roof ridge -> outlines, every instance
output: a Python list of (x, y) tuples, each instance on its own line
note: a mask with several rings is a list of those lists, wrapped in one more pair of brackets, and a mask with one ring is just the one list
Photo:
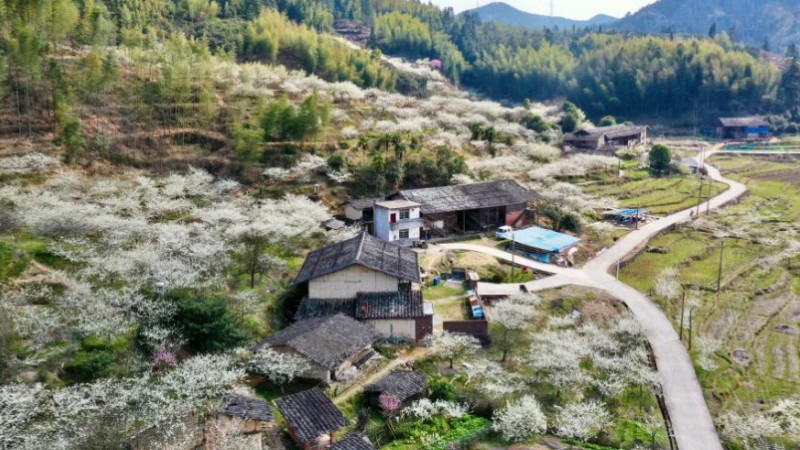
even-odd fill
[(365, 231), (362, 231), (361, 234), (360, 239), (359, 246), (354, 259), (359, 262), (360, 262), (365, 241), (366, 241), (366, 236), (369, 234)]

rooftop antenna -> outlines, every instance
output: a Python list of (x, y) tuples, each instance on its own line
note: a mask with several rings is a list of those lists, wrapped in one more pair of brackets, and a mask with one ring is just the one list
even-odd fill
[(553, 17), (554, 17), (554, 0), (550, 0), (550, 16)]

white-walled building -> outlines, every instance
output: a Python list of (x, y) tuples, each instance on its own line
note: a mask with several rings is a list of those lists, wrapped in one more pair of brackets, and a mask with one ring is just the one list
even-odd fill
[(432, 332), (432, 311), (427, 311), (421, 293), (421, 277), (417, 252), (394, 243), (381, 240), (366, 233), (361, 234), (348, 240), (332, 244), (309, 253), (296, 279), (294, 284), (308, 283), (308, 296), (303, 299), (295, 316), (298, 321), (343, 313), (358, 320), (382, 337), (418, 342)]
[(395, 242), (402, 245), (410, 244), (411, 242), (420, 240), (424, 234), (424, 220), (421, 216), (421, 204), (412, 201), (404, 200), (389, 200), (374, 203), (374, 217), (375, 235), (380, 239), (389, 242)]

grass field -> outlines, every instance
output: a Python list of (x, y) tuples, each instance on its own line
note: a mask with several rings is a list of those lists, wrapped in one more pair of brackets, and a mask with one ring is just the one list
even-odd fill
[[(699, 196), (700, 179), (694, 176), (674, 176), (658, 178), (651, 177), (647, 171), (643, 170), (626, 171), (626, 178), (620, 179), (612, 175), (582, 185), (583, 190), (588, 193), (600, 197), (612, 197), (618, 199), (620, 207), (645, 208), (657, 215), (666, 214), (682, 210), (696, 204)], [(727, 188), (724, 184), (716, 182), (709, 184), (706, 180), (703, 184), (702, 197), (714, 196)]]
[[(730, 410), (751, 411), (765, 405), (773, 405), (780, 399), (800, 394), (800, 322), (800, 267), (795, 256), (772, 261), (764, 259), (786, 248), (785, 240), (797, 240), (796, 222), (800, 217), (800, 163), (789, 159), (780, 161), (726, 155), (715, 157), (713, 162), (726, 176), (748, 184), (749, 194), (738, 203), (711, 217), (711, 223), (722, 231), (736, 231), (736, 237), (725, 238), (721, 279), (723, 288), (717, 294), (716, 284), (719, 273), (720, 239), (711, 233), (689, 228), (682, 228), (657, 237), (649, 246), (669, 249), (667, 254), (644, 253), (621, 271), (621, 279), (646, 293), (653, 288), (660, 273), (667, 267), (678, 267), (680, 284), (687, 290), (688, 305), (697, 305), (694, 314), (694, 345), (692, 353), (709, 404), (715, 414)], [(669, 301), (656, 297), (678, 329), (680, 321), (680, 300)], [(702, 341), (720, 339), (720, 345), (703, 348)]]

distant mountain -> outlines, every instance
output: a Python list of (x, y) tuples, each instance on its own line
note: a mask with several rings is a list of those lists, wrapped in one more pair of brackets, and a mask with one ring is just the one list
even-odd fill
[(482, 21), (487, 22), (491, 21), (511, 25), (515, 25), (533, 28), (552, 28), (554, 27), (565, 28), (593, 26), (610, 24), (616, 21), (616, 18), (606, 15), (598, 15), (588, 20), (576, 20), (560, 17), (554, 17), (529, 13), (502, 2), (494, 2), (468, 11), (473, 12), (478, 14)]
[(794, 42), (800, 45), (800, 1), (796, 0), (660, 0), (634, 13), (622, 18), (611, 27), (618, 29), (654, 33), (662, 33), (671, 29), (675, 32), (681, 34), (707, 35), (715, 22), (717, 33), (725, 32), (733, 35), (734, 39), (760, 48), (768, 37), (771, 49), (778, 50), (784, 49)]

